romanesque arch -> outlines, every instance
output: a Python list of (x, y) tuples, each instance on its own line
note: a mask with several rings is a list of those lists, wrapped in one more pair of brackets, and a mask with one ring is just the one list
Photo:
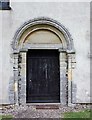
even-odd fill
[(42, 29), (46, 29), (52, 31), (58, 35), (60, 37), (61, 35), (59, 34), (63, 34), (64, 38), (65, 36), (65, 41), (63, 41), (63, 44), (66, 44), (66, 46), (64, 46), (67, 52), (68, 51), (73, 52), (74, 50), (73, 40), (70, 33), (69, 32), (63, 25), (56, 21), (50, 18), (46, 18), (42, 17), (43, 18), (39, 18), (31, 20), (30, 20), (24, 23), (16, 32), (13, 39), (14, 39), (12, 43), (12, 47), (14, 50), (18, 50), (18, 44), (20, 40), (20, 38), (24, 33), (25, 31), (29, 30), (27, 34), (31, 32), (30, 31), (32, 32), (36, 30)]
[[(64, 105), (66, 105), (68, 102), (68, 105), (72, 103), (71, 98), (72, 91), (71, 90), (72, 72), (72, 65), (74, 61), (74, 56), (75, 52), (73, 42), (73, 40), (68, 30), (61, 24), (53, 19), (47, 18), (41, 17), (43, 18), (39, 18), (31, 20), (30, 20), (24, 23), (16, 32), (13, 39), (12, 45), (14, 56), (14, 63), (15, 67), (13, 68), (14, 70), (15, 91), (15, 98), (16, 104), (26, 104), (26, 55), (28, 50), (31, 49), (57, 49), (59, 53), (60, 71), (60, 103)], [(39, 41), (38, 39), (39, 37)]]

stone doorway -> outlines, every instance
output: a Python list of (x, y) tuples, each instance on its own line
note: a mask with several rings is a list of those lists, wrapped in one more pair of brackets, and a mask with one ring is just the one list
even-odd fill
[(15, 92), (15, 103), (18, 104), (23, 104), (23, 105), (27, 103), (26, 98), (27, 95), (26, 95), (27, 71), (26, 65), (27, 65), (26, 61), (27, 57), (27, 53), (29, 49), (31, 50), (35, 49), (36, 50), (57, 50), (59, 53), (59, 62), (60, 68), (59, 66), (60, 72), (60, 77), (59, 75), (60, 83), (60, 93), (59, 91), (60, 97), (60, 103), (63, 105), (71, 105), (72, 103), (72, 90), (71, 86), (72, 82), (72, 66), (73, 66), (75, 61), (74, 57), (75, 53), (73, 43), (73, 41), (70, 34), (65, 27), (56, 21), (52, 19), (42, 17), (44, 18), (39, 18), (32, 20), (28, 20), (30, 21), (26, 22), (19, 28), (14, 37), (14, 40), (12, 44), (14, 57), (14, 74)]

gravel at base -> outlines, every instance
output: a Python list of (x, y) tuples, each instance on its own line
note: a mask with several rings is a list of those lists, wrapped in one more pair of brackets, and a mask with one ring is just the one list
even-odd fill
[(7, 115), (8, 114), (12, 115), (16, 118), (63, 118), (63, 113), (65, 112), (76, 111), (74, 112), (86, 109), (90, 109), (91, 106), (89, 105), (77, 105), (73, 107), (65, 107), (64, 105), (64, 107), (61, 105), (59, 105), (59, 109), (36, 109), (36, 107), (31, 105), (27, 106), (19, 106), (21, 107), (15, 106), (7, 106), (3, 108), (2, 113), (2, 114)]

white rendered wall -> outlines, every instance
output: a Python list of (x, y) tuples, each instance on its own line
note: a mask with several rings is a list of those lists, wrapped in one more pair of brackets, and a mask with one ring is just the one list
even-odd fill
[[(2, 79), (0, 75), (1, 82), (2, 80), (2, 93), (3, 103), (10, 103), (9, 98), (9, 83), (13, 75), (12, 66), (11, 54), (12, 52), (10, 44), (16, 31), (24, 22), (34, 18), (41, 17), (48, 17), (52, 18), (56, 20), (62, 24), (68, 29), (71, 34), (73, 38), (75, 48), (76, 52), (76, 66), (74, 70), (73, 71), (73, 84), (74, 88), (73, 88), (75, 92), (73, 92), (73, 102), (82, 103), (86, 103), (90, 102), (90, 58), (88, 58), (88, 54), (90, 51), (90, 3), (76, 3), (78, 2), (72, 3), (73, 2), (67, 3), (62, 2), (60, 3), (40, 3), (42, 2), (37, 3), (29, 2), (22, 3), (12, 2), (11, 5), (12, 10), (4, 11), (0, 11), (0, 15), (2, 12), (2, 28), (0, 26), (0, 34), (2, 29), (2, 39), (0, 41), (0, 46), (2, 41), (2, 49), (0, 49), (0, 53), (3, 53), (1, 58), (2, 58), (2, 67), (3, 65), (2, 74), (1, 71), (0, 72), (2, 75)], [(0, 90), (1, 92), (1, 87), (0, 86)], [(0, 18), (0, 22), (1, 24), (1, 20)]]

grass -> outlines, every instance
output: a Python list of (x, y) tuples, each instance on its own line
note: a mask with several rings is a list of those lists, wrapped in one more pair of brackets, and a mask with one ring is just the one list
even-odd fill
[(90, 110), (83, 110), (85, 111), (75, 112), (68, 112), (64, 113), (64, 118), (90, 118), (92, 113), (92, 111)]
[(10, 120), (14, 117), (12, 115), (0, 115), (0, 120)]
[[(81, 120), (83, 120), (85, 119), (85, 120), (89, 120), (92, 120), (92, 119), (92, 118), (91, 118), (91, 119), (90, 118), (92, 115), (92, 110), (83, 110), (85, 111), (75, 112), (65, 112), (64, 115), (65, 120), (75, 120), (74, 118), (76, 118), (76, 120), (80, 120), (82, 119), (79, 118), (84, 118), (84, 119)], [(12, 120), (13, 116), (11, 115), (0, 115), (0, 120)], [(72, 119), (70, 119), (70, 118), (71, 118)], [(88, 119), (85, 118), (88, 118)]]

